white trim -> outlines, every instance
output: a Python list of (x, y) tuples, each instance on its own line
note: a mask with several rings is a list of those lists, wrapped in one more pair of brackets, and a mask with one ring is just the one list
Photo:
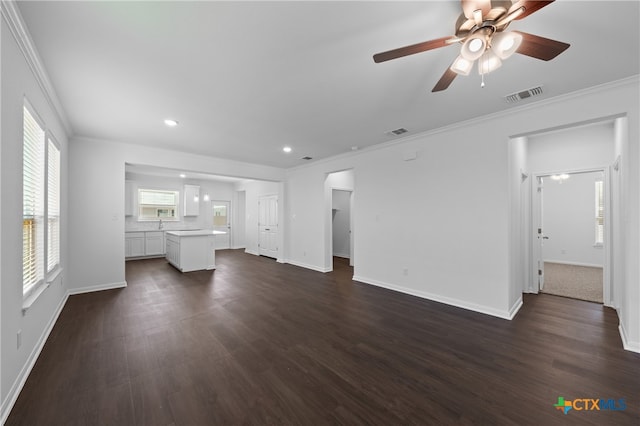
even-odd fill
[(523, 305), (523, 299), (521, 294), (520, 297), (515, 301), (514, 305), (510, 308), (509, 312), (509, 316), (508, 319), (511, 320), (515, 317)]
[(476, 312), (504, 319), (511, 321), (522, 305), (521, 297), (509, 310), (502, 310), (457, 299), (417, 290), (405, 287), (399, 286), (368, 278), (354, 275), (353, 280), (399, 292), (419, 297), (425, 299), (441, 303)]
[(335, 257), (338, 257), (348, 259), (350, 259), (350, 255), (349, 254), (337, 253), (333, 253), (334, 258)]
[(45, 98), (52, 109), (57, 115), (64, 127), (67, 135), (72, 135), (73, 131), (62, 106), (58, 98), (41, 59), (22, 17), (15, 1), (0, 0), (0, 11), (26, 61), (41, 89)]
[(640, 353), (640, 342), (636, 342), (630, 341), (628, 340), (626, 331), (625, 330), (622, 321), (620, 321), (619, 326), (619, 332), (621, 337), (623, 348), (628, 351), (637, 352), (635, 353)]
[(555, 260), (543, 259), (543, 262), (547, 263), (551, 263), (567, 265), (576, 266), (590, 267), (597, 268), (604, 268), (604, 265), (600, 264), (593, 264), (577, 262), (568, 261), (560, 260)]
[(10, 389), (2, 405), (0, 420), (0, 425), (5, 423), (15, 403), (41, 352), (69, 297), (68, 291), (61, 301), (38, 341)]
[(247, 248), (245, 248), (245, 253), (257, 256), (259, 256), (259, 253), (253, 250), (251, 250)]
[(290, 260), (284, 260), (284, 263), (286, 263), (303, 268), (312, 270), (323, 273), (331, 272), (333, 270), (330, 268), (325, 268), (312, 265), (296, 261)]
[(127, 281), (122, 282), (110, 283), (93, 286), (89, 286), (80, 288), (72, 289), (69, 290), (68, 295), (73, 295), (100, 291), (107, 290), (123, 288), (127, 288)]

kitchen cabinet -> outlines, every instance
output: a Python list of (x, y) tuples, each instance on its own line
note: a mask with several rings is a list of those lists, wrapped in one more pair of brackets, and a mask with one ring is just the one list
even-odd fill
[(183, 203), (184, 207), (183, 214), (185, 216), (199, 216), (200, 202), (199, 204), (200, 196), (200, 187), (196, 185), (184, 185), (184, 198)]
[(165, 255), (164, 240), (164, 231), (146, 231), (145, 234), (145, 248), (144, 252), (146, 256), (161, 255)]
[(135, 232), (125, 232), (125, 258), (130, 258), (150, 256), (165, 256), (165, 236), (163, 231), (139, 231)]
[(216, 268), (215, 263), (215, 235), (225, 234), (224, 232), (208, 230), (194, 230), (192, 231), (166, 231), (166, 238), (167, 250), (166, 257), (168, 262), (182, 272), (187, 272), (199, 270), (211, 270)]
[(125, 234), (125, 257), (139, 257), (145, 255), (145, 232), (129, 232)]

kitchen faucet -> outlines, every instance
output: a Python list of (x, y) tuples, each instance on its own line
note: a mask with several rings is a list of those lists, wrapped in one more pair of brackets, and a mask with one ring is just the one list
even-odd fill
[(159, 219), (158, 229), (163, 229), (163, 223), (162, 219)]

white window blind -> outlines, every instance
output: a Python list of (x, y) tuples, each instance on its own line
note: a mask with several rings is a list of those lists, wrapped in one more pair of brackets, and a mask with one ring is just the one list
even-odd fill
[(48, 228), (47, 251), (47, 271), (50, 272), (60, 263), (60, 151), (52, 140), (48, 138), (47, 151), (47, 218)]
[(142, 220), (173, 219), (178, 219), (177, 211), (179, 193), (177, 191), (161, 190), (139, 189), (138, 194), (139, 214), (138, 218)]
[(595, 244), (603, 244), (604, 240), (604, 182), (600, 180), (595, 182)]
[(23, 112), (23, 242), (23, 293), (25, 297), (44, 279), (44, 211), (45, 207), (44, 194), (45, 138), (45, 132), (25, 105)]

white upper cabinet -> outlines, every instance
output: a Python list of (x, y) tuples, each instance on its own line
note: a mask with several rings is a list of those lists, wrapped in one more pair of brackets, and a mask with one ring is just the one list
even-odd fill
[(200, 194), (200, 187), (196, 185), (184, 185), (184, 209), (183, 216), (199, 216)]

